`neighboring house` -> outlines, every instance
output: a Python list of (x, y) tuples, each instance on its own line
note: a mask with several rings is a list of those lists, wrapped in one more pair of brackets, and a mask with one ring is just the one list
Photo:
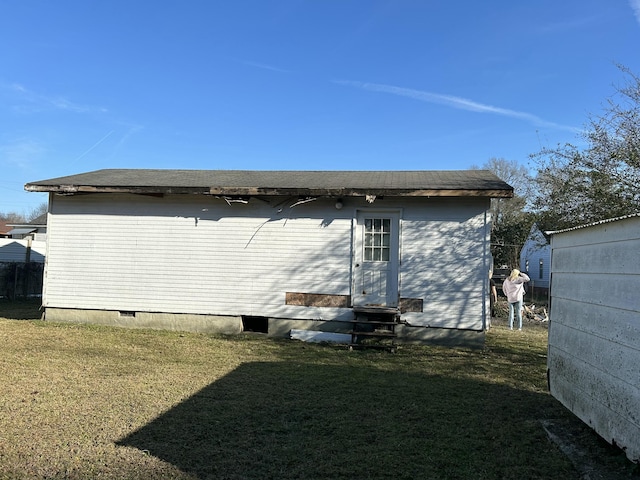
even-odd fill
[(7, 232), (8, 238), (19, 239), (25, 239), (30, 236), (33, 240), (46, 241), (47, 225), (47, 215), (46, 213), (29, 222), (22, 224), (8, 224), (12, 229)]
[(550, 238), (548, 234), (541, 231), (537, 224), (532, 225), (530, 233), (520, 253), (520, 270), (528, 273), (531, 280), (528, 284), (528, 288), (543, 289), (548, 291), (551, 268), (551, 251)]
[(253, 330), (284, 337), (293, 329), (345, 332), (351, 330), (355, 311), (399, 312), (398, 341), (438, 341), (473, 345), (483, 341), (488, 311), (488, 273), (491, 268), (489, 210), (491, 198), (513, 196), (513, 188), (488, 171), (268, 171), (152, 170), (102, 170), (26, 184), (27, 191), (50, 192), (47, 260), (43, 301), (46, 320), (67, 320), (75, 318), (93, 322), (132, 326), (230, 333)]
[(607, 441), (623, 449), (630, 460), (640, 463), (640, 294), (640, 214), (625, 217), (552, 233), (551, 241), (552, 257), (550, 320), (548, 359), (548, 377), (551, 394)]
[(0, 297), (10, 298), (34, 296), (40, 296), (42, 292), (42, 285), (43, 273), (46, 251), (46, 222), (47, 218), (46, 214), (27, 224), (7, 224), (6, 236), (0, 239)]
[(0, 263), (4, 263), (19, 262), (17, 263), (29, 262), (44, 263), (46, 248), (46, 222), (47, 216), (45, 214), (26, 224), (19, 224), (7, 223), (5, 228), (0, 221), (0, 234), (4, 230), (5, 236), (0, 235)]
[(0, 239), (4, 238), (8, 238), (9, 236), (8, 232), (11, 230), (11, 226), (10, 228), (5, 221), (0, 220)]
[(44, 263), (46, 251), (46, 242), (40, 241), (33, 241), (30, 239), (18, 239), (0, 238), (0, 263), (15, 262), (21, 263), (28, 262)]

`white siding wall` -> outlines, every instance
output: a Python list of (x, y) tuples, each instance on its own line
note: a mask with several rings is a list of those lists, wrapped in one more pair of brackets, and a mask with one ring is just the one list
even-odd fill
[(590, 425), (604, 438), (626, 449), (628, 457), (635, 461), (640, 461), (640, 287), (640, 218), (635, 217), (557, 234), (552, 237), (552, 270), (549, 345), (548, 361), (551, 393), (586, 423)]
[[(49, 238), (44, 304), (51, 307), (230, 315), (249, 315), (309, 319), (351, 319), (352, 312), (348, 309), (285, 306), (285, 292), (351, 295), (353, 237), (352, 232), (355, 210), (369, 206), (364, 200), (347, 199), (342, 210), (334, 209), (335, 200), (319, 200), (290, 209), (285, 202), (280, 213), (276, 204), (286, 199), (252, 200), (248, 205), (227, 203), (219, 199), (197, 196), (154, 197), (100, 194), (68, 197), (53, 196), (48, 226)], [(482, 330), (489, 265), (488, 232), (485, 217), (488, 199), (419, 199), (400, 202), (392, 199), (376, 201), (375, 207), (402, 208), (400, 287), (402, 297), (423, 298), (425, 314), (406, 314), (407, 320), (414, 324)]]
[(405, 209), (402, 227), (401, 297), (424, 299), (423, 314), (408, 313), (403, 316), (411, 325), (483, 330), (483, 316), (488, 306), (488, 287), (490, 263), (489, 241), (490, 229), (485, 214), (490, 202), (479, 199), (434, 199), (425, 206)]
[[(276, 209), (259, 200), (252, 200), (250, 205), (236, 204), (229, 206), (223, 200), (177, 196), (164, 199), (149, 197), (95, 195), (83, 197), (56, 197), (53, 205), (49, 234), (49, 257), (47, 265), (46, 305), (63, 307), (168, 312), (278, 316), (294, 315), (303, 308), (305, 318), (314, 317), (314, 309), (285, 306), (285, 291), (293, 291), (349, 295), (350, 281), (349, 270), (351, 246), (350, 219), (338, 219), (325, 223), (314, 205), (287, 208), (279, 216)], [(317, 210), (313, 219), (301, 216)]]

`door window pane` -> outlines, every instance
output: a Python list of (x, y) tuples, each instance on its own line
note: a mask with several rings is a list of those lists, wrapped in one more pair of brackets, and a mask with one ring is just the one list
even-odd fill
[(364, 261), (381, 261), (388, 262), (390, 258), (391, 219), (365, 219), (364, 224)]
[(366, 233), (365, 236), (365, 246), (372, 246), (373, 242), (372, 237), (374, 236), (370, 233)]

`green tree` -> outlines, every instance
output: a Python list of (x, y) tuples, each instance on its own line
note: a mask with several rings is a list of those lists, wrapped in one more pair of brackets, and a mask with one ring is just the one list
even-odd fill
[(569, 143), (552, 148), (546, 148), (531, 156), (538, 162), (538, 172), (536, 177), (537, 191), (533, 205), (539, 216), (539, 222), (544, 229), (554, 229), (565, 228), (629, 214), (640, 212), (640, 78), (621, 65), (626, 81), (624, 85), (616, 88), (616, 94), (608, 100), (602, 116), (590, 116), (584, 132), (579, 136), (586, 145), (583, 149)]

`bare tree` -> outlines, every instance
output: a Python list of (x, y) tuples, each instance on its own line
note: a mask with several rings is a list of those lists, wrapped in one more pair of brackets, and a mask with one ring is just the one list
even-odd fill
[(618, 66), (625, 75), (626, 84), (616, 87), (616, 94), (608, 99), (603, 114), (599, 116), (590, 115), (585, 131), (580, 136), (588, 147), (581, 149), (569, 143), (552, 148), (546, 148), (532, 156), (538, 163), (538, 173), (536, 178), (537, 192), (533, 205), (539, 214), (540, 221), (546, 229), (564, 228), (638, 212), (640, 208), (640, 78), (625, 67)]
[(30, 210), (29, 214), (27, 215), (27, 219), (28, 221), (32, 221), (48, 212), (48, 204), (47, 202), (43, 202), (38, 206)]
[[(527, 237), (534, 219), (528, 208), (528, 200), (531, 195), (531, 180), (527, 168), (517, 162), (499, 158), (492, 158), (480, 168), (491, 171), (504, 181), (514, 187), (514, 197), (509, 199), (491, 199), (491, 236), (492, 250), (495, 265), (507, 265), (513, 267), (518, 266), (520, 250)], [(472, 165), (472, 169), (479, 168)]]
[(16, 223), (26, 223), (26, 219), (24, 215), (16, 212), (5, 212), (7, 213), (0, 212), (0, 220), (5, 221), (3, 222), (11, 224)]
[(40, 216), (48, 212), (48, 202), (44, 202), (36, 207), (31, 209), (28, 213), (19, 213), (14, 211), (6, 212), (0, 212), (0, 220), (10, 224), (23, 224), (28, 223), (34, 220)]

